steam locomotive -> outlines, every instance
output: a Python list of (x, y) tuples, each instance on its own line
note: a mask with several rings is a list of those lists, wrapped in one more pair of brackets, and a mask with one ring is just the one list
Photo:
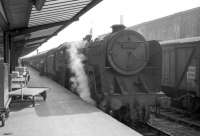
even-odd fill
[[(149, 120), (150, 107), (158, 105), (158, 99), (159, 95), (158, 93), (161, 89), (161, 80), (162, 58), (162, 52), (160, 44), (156, 41), (146, 41), (143, 36), (136, 32), (136, 31), (124, 29), (124, 25), (112, 25), (112, 32), (101, 36), (92, 41), (87, 36), (87, 46), (80, 51), (85, 55), (84, 68), (88, 77), (91, 96), (96, 101), (96, 106), (122, 121), (129, 122), (145, 122)], [(28, 64), (37, 69), (43, 74), (50, 76), (55, 80), (67, 88), (70, 88), (70, 76), (72, 76), (69, 66), (69, 59), (70, 57), (66, 43), (57, 48), (33, 57), (23, 59), (23, 62)]]

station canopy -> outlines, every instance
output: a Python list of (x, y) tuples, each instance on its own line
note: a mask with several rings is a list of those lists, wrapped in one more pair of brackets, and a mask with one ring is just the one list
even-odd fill
[(15, 46), (15, 49), (20, 50), (20, 56), (23, 56), (33, 51), (40, 46), (45, 42), (64, 28), (71, 24), (73, 22), (79, 20), (79, 17), (103, 0), (0, 0), (0, 31), (5, 31), (10, 32), (11, 37), (12, 41), (12, 46)]

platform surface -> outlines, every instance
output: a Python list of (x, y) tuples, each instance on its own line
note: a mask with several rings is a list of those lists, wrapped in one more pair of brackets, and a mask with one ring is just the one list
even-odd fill
[(15, 105), (10, 114), (10, 117), (6, 120), (6, 124), (4, 127), (0, 127), (0, 136), (8, 135), (15, 136), (141, 136), (140, 134), (128, 127), (109, 116), (98, 109), (84, 102), (78, 97), (67, 90), (55, 82), (43, 76), (41, 78), (35, 70), (31, 69), (30, 71), (31, 77), (30, 84), (27, 86), (36, 87), (47, 87), (51, 88), (47, 92), (47, 98), (46, 102), (40, 100), (36, 101), (36, 106), (34, 107), (27, 105), (28, 104)]

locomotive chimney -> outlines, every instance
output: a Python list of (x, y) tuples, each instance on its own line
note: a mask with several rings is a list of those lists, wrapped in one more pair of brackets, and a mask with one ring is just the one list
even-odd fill
[(115, 24), (117, 25), (112, 25), (111, 27), (112, 29), (112, 33), (114, 33), (125, 29), (125, 26), (122, 24)]

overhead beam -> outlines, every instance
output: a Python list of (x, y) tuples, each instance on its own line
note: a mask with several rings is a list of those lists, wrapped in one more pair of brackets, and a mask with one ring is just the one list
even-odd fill
[(9, 29), (8, 25), (3, 18), (3, 17), (0, 13), (0, 26), (2, 30), (7, 31)]
[[(68, 20), (64, 20), (66, 21), (62, 21), (54, 23), (47, 24), (35, 26), (27, 28), (18, 29), (16, 30), (12, 30), (10, 31), (12, 36), (16, 36), (26, 34), (37, 31), (50, 28), (50, 27), (54, 27), (62, 25), (64, 25), (70, 22), (71, 20), (70, 21)], [(72, 20), (75, 21), (79, 19), (77, 19), (76, 20)]]
[(33, 42), (39, 40), (45, 39), (50, 37), (52, 35), (48, 35), (46, 36), (38, 37), (30, 39), (25, 40), (21, 40), (15, 41), (13, 41), (17, 44), (25, 42)]
[(39, 46), (43, 43), (45, 42), (39, 42), (28, 44), (27, 45), (24, 41), (21, 43), (15, 44), (15, 47), (18, 48), (28, 48), (33, 46), (34, 47), (35, 46)]
[(28, 44), (23, 47), (28, 48), (39, 46), (44, 42), (37, 42), (39, 43)]
[(3, 7), (1, 0), (0, 3), (0, 26), (2, 30), (7, 31), (9, 29), (8, 25), (8, 21), (6, 16), (5, 11)]
[(1, 1), (0, 2), (0, 12), (2, 15), (6, 23), (7, 22), (8, 22), (4, 9)]
[(38, 48), (39, 47), (29, 47), (31, 48), (27, 48), (23, 50), (22, 51), (20, 55), (20, 56), (24, 56)]
[(9, 8), (8, 3), (10, 1), (6, 0), (1, 0), (1, 2), (3, 6), (5, 13), (6, 16), (8, 21), (8, 28), (10, 26), (10, 22), (14, 22), (14, 20), (13, 20), (11, 12)]

